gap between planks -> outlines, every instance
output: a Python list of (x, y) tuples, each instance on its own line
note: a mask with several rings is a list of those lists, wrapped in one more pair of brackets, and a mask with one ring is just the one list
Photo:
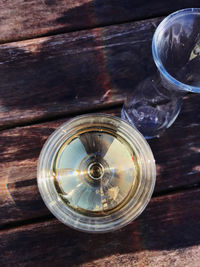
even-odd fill
[(24, 127), (42, 123), (50, 122), (61, 119), (68, 119), (72, 117), (73, 116), (77, 116), (85, 114), (95, 113), (99, 113), (109, 111), (114, 109), (115, 108), (122, 108), (123, 104), (123, 101), (117, 101), (119, 102), (108, 104), (100, 105), (95, 107), (82, 109), (83, 110), (75, 110), (71, 112), (65, 111), (58, 114), (53, 114), (52, 117), (50, 113), (46, 116), (41, 118), (38, 118), (21, 122), (21, 121), (14, 123), (13, 122), (10, 124), (0, 127), (0, 132), (3, 131), (12, 129), (20, 127)]
[(50, 38), (56, 36), (73, 33), (77, 33), (85, 31), (95, 30), (106, 28), (112, 26), (118, 26), (125, 25), (130, 23), (139, 22), (144, 22), (150, 20), (157, 19), (161, 21), (162, 20), (169, 14), (167, 13), (163, 13), (158, 15), (153, 16), (141, 17), (140, 19), (134, 20), (125, 20), (121, 22), (118, 22), (110, 24), (103, 24), (95, 25), (90, 27), (82, 28), (77, 28), (73, 30), (65, 31), (60, 30), (56, 31), (48, 32), (50, 33), (35, 36), (29, 37), (25, 38), (27, 37), (16, 39), (15, 39), (7, 41), (1, 41), (0, 39), (0, 45), (7, 45), (18, 42), (18, 43), (26, 41), (36, 40), (42, 38)]

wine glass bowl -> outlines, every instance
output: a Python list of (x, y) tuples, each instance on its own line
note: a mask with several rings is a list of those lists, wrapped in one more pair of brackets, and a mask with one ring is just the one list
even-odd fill
[(160, 73), (165, 86), (170, 89), (200, 93), (200, 8), (190, 8), (188, 9), (180, 10), (170, 15), (161, 22), (154, 35), (152, 45), (152, 49), (154, 61)]

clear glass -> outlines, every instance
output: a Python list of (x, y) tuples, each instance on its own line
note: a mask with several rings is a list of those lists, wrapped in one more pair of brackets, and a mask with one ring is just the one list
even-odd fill
[(133, 99), (127, 99), (122, 110), (122, 118), (127, 120), (148, 138), (159, 136), (166, 128), (170, 127), (180, 112), (182, 102), (182, 98), (186, 92), (193, 92), (200, 93), (200, 9), (196, 8), (190, 8), (188, 9), (180, 10), (166, 17), (160, 24), (155, 31), (152, 43), (152, 48), (153, 58), (159, 72), (152, 77), (149, 77), (138, 86), (134, 92)]
[(139, 132), (121, 119), (111, 116), (103, 114), (92, 114), (78, 117), (64, 124), (53, 133), (46, 142), (41, 152), (38, 165), (38, 186), (42, 197), (47, 206), (56, 217), (65, 224), (78, 230), (92, 233), (113, 231), (126, 225), (138, 216), (145, 208), (151, 197), (155, 183), (156, 172), (154, 159), (150, 147)]

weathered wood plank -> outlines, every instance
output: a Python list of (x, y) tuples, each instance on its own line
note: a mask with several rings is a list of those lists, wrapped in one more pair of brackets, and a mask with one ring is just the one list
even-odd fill
[[(49, 214), (38, 192), (36, 181), (36, 167), (39, 154), (43, 144), (48, 136), (62, 123), (68, 119), (62, 120), (13, 129), (0, 132), (0, 165), (1, 169), (0, 190), (0, 226), (10, 223), (45, 216)], [(176, 123), (159, 139), (151, 140), (150, 142), (157, 164), (157, 180), (155, 192), (159, 194), (164, 191), (193, 186), (200, 183), (200, 169), (199, 165), (200, 157), (200, 143), (199, 134), (200, 128), (199, 99), (196, 95), (189, 95), (184, 102), (183, 109)], [(108, 111), (113, 114), (119, 114), (119, 110)]]
[(126, 93), (133, 90), (136, 84), (147, 76), (151, 74), (154, 68), (152, 68), (153, 63), (151, 53), (151, 44), (152, 36), (159, 19), (150, 20), (108, 27), (48, 37), (0, 45), (0, 72), (1, 76), (0, 91), (0, 127), (46, 118), (59, 115), (91, 108), (114, 104), (122, 102)]
[(48, 118), (68, 114), (74, 112), (81, 112), (97, 108), (114, 105), (123, 102), (125, 95), (132, 93), (137, 84), (145, 78), (155, 72), (155, 67), (152, 59), (151, 50), (151, 41), (154, 30), (160, 19), (143, 21), (72, 33), (0, 45), (0, 72), (1, 76), (0, 91), (0, 128), (14, 125), (23, 124), (32, 121), (44, 120)]
[(14, 264), (25, 266), (61, 266), (65, 265), (70, 266), (144, 266), (148, 267), (161, 266), (177, 266), (198, 267), (200, 260), (200, 248), (199, 244), (200, 228), (200, 201), (199, 197), (200, 191), (199, 189), (176, 194), (159, 197), (152, 199), (148, 207), (140, 217), (125, 228), (112, 233), (97, 235), (87, 234), (72, 230), (60, 223), (55, 219), (44, 222), (31, 224), (0, 232), (0, 249), (1, 253), (0, 262), (0, 266), (10, 266)]
[(121, 23), (125, 21), (137, 20), (154, 16), (166, 15), (173, 11), (187, 7), (199, 7), (199, 1), (195, 0), (191, 0), (175, 1), (171, 0), (165, 1), (153, 0), (149, 1), (143, 0), (125, 0), (94, 0), (53, 0), (33, 1), (19, 0), (15, 1), (9, 0), (0, 0), (0, 22), (1, 34), (0, 41), (5, 42), (22, 39), (32, 38), (40, 36), (86, 28), (103, 25), (108, 25), (116, 23)]

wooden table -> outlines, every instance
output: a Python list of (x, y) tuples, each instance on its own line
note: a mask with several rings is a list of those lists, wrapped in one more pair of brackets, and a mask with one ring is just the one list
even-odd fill
[(9, 0), (0, 0), (0, 100), (0, 164), (1, 168), (0, 189), (0, 266), (63, 266), (157, 266), (200, 267), (200, 114), (199, 110), (200, 96), (193, 94), (187, 95), (184, 100), (182, 111), (174, 125), (161, 137), (150, 141), (157, 165), (157, 181), (153, 197), (149, 205), (140, 217), (123, 229), (112, 233), (93, 235), (72, 230), (59, 222), (46, 208), (39, 194), (36, 181), (36, 169), (39, 153), (46, 139), (59, 125), (75, 115), (94, 112), (102, 112), (119, 115), (125, 95), (131, 94), (138, 83), (155, 71), (151, 53), (151, 40), (156, 27), (163, 17), (173, 11), (186, 7), (199, 7), (199, 1), (191, 0), (176, 1), (172, 0), (134, 0), (45, 0), (41, 1)]

